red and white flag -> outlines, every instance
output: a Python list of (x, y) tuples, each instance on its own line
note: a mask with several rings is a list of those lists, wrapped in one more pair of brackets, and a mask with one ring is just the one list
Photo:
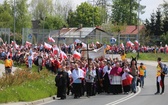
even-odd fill
[(140, 44), (136, 39), (134, 43), (136, 46), (139, 46)]
[(126, 46), (128, 47), (132, 47), (134, 45), (131, 41), (127, 41)]
[(49, 51), (52, 47), (53, 46), (49, 44), (45, 42), (44, 42), (44, 48), (48, 49)]
[(59, 51), (59, 48), (55, 45), (53, 48), (53, 53), (54, 55), (58, 55)]
[(11, 44), (14, 45), (15, 43), (15, 41), (11, 41)]
[(81, 54), (75, 50), (73, 54), (73, 57), (76, 59), (80, 60), (81, 56)]
[(66, 54), (61, 50), (60, 51), (60, 58), (61, 62), (63, 59), (67, 59), (68, 58)]
[(26, 46), (31, 46), (33, 44), (27, 41), (26, 42)]
[(48, 40), (50, 42), (55, 42), (55, 40), (51, 37), (49, 35)]

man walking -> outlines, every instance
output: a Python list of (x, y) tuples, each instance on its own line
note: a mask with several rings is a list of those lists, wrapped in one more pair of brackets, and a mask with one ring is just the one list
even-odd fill
[(66, 71), (66, 66), (63, 66), (62, 69), (61, 68), (57, 75), (55, 79), (56, 84), (57, 88), (57, 97), (60, 97), (62, 99), (66, 99), (66, 90), (69, 84), (69, 77), (67, 72)]

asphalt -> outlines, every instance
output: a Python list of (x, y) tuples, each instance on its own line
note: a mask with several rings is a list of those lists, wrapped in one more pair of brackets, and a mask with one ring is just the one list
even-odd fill
[[(35, 105), (40, 104), (53, 100), (53, 97), (55, 96), (51, 97), (50, 97), (38, 100), (30, 102), (13, 102), (0, 104), (1, 105)], [(152, 61), (138, 60), (138, 64), (143, 63), (144, 65), (155, 66), (157, 65), (157, 61)], [(4, 65), (3, 64), (0, 64), (0, 78), (3, 74), (4, 72), (5, 74)], [(116, 57), (120, 59), (120, 55), (116, 54), (117, 55), (110, 55), (111, 58), (116, 58)], [(18, 68), (14, 67), (12, 69), (12, 73), (16, 71), (15, 70)], [(168, 65), (168, 62), (163, 62), (163, 63)], [(130, 59), (127, 60), (130, 61)]]

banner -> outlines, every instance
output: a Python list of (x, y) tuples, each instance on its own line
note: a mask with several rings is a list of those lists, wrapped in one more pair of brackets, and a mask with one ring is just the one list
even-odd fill
[[(88, 51), (89, 55), (89, 58), (96, 59), (94, 58), (99, 58), (103, 56), (104, 58), (105, 55), (104, 46), (100, 47), (102, 48), (91, 50), (93, 51)], [(81, 51), (84, 52), (84, 56), (82, 57), (87, 57), (87, 50), (85, 51)]]

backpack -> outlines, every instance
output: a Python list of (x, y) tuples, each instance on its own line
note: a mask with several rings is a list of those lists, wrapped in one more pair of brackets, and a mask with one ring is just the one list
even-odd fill
[(166, 64), (163, 64), (163, 73), (166, 74), (168, 73), (168, 68)]

